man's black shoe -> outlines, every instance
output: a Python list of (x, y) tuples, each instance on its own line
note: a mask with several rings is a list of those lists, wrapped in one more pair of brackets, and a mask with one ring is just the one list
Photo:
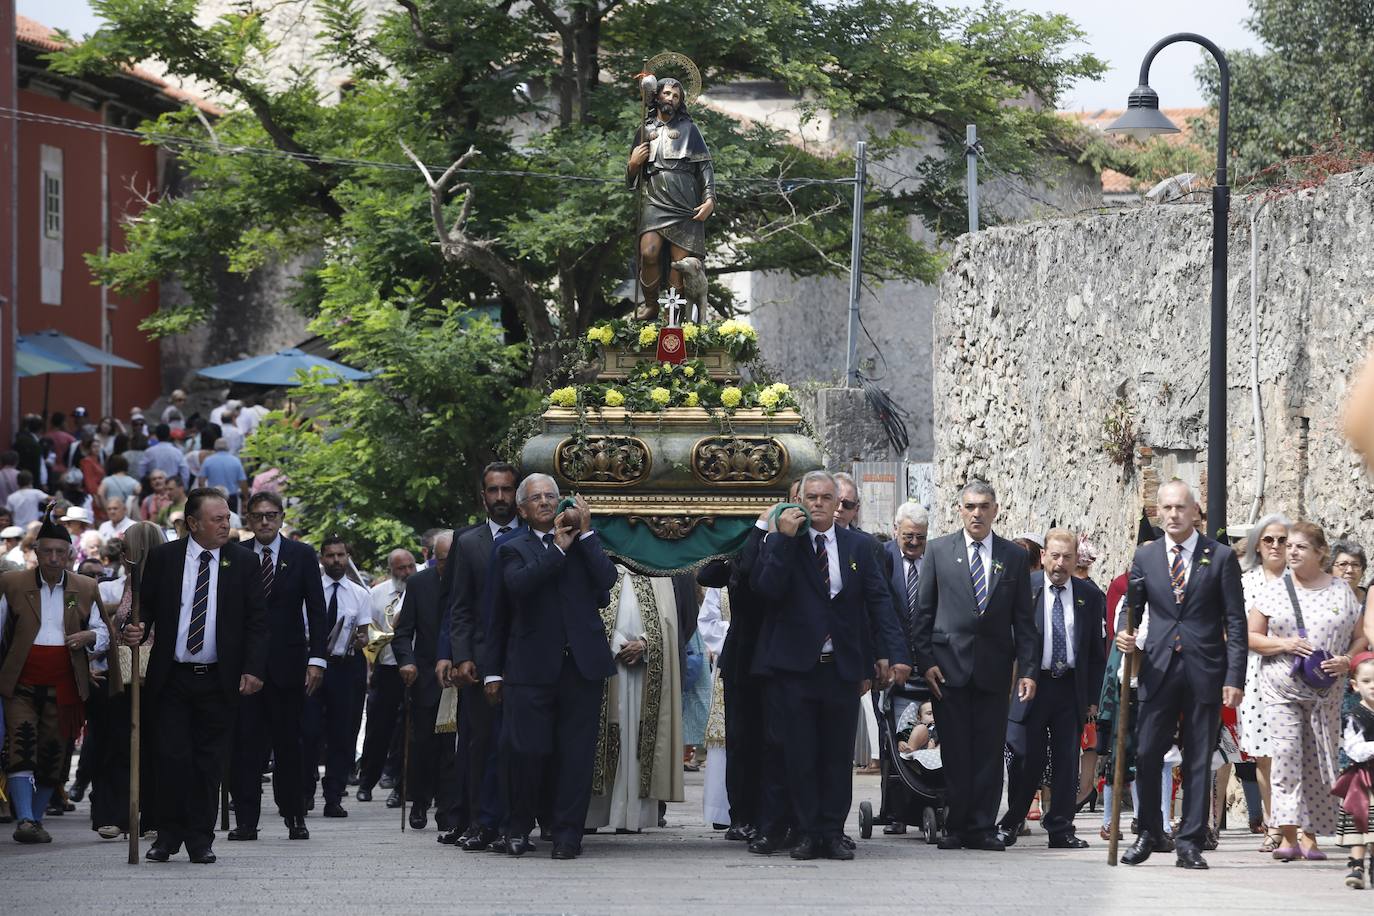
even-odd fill
[(512, 837), (507, 839), (506, 844), (506, 850), (509, 855), (515, 856), (519, 856), (534, 850), (536, 846), (526, 837)]
[(956, 850), (964, 848), (964, 843), (960, 837), (951, 834), (942, 836), (937, 840), (937, 848), (944, 850)]
[(463, 833), (456, 829), (439, 833), (436, 839), (439, 844), (455, 846), (460, 845), (463, 839)]
[(356, 800), (360, 802), (368, 802), (372, 801), (372, 794), (371, 789), (359, 787), (355, 793)]
[(190, 861), (196, 864), (212, 864), (216, 862), (217, 858), (213, 852), (208, 849), (200, 851), (189, 853)]
[(855, 858), (854, 851), (844, 844), (841, 837), (833, 837), (824, 841), (821, 845), (820, 854), (827, 859), (843, 861), (849, 861)]
[(145, 858), (150, 861), (157, 862), (167, 862), (170, 858), (170, 852), (154, 843), (145, 853)]
[(286, 825), (288, 829), (288, 838), (291, 840), (306, 840), (310, 839), (310, 834), (305, 824), (303, 817), (285, 819)]
[(840, 834), (839, 841), (847, 850), (854, 851), (857, 847), (856, 842), (847, 834)]
[(240, 826), (230, 830), (227, 835), (227, 839), (231, 841), (255, 841), (258, 837), (258, 829), (245, 827)]
[(1121, 860), (1124, 864), (1131, 865), (1141, 864), (1148, 860), (1151, 854), (1156, 851), (1166, 851), (1154, 839), (1149, 833), (1141, 833), (1127, 851), (1121, 855)]
[(348, 817), (348, 813), (339, 802), (336, 801), (326, 802), (323, 812), (323, 815), (328, 818), (343, 818)]
[(412, 804), (412, 808), (409, 817), (409, 824), (412, 829), (419, 830), (423, 829), (428, 825), (427, 809)]
[(1090, 843), (1076, 836), (1076, 834), (1070, 832), (1062, 835), (1052, 836), (1049, 841), (1049, 848), (1054, 849), (1080, 849), (1089, 848)]
[(489, 848), (492, 844), (500, 839), (500, 832), (494, 828), (480, 828), (477, 832), (467, 837), (462, 844), (462, 848), (467, 851), (479, 851)]
[(81, 802), (84, 798), (87, 788), (87, 784), (80, 782), (74, 782), (68, 790), (68, 797), (71, 802)]
[(383, 775), (378, 782), (378, 786), (383, 789), (391, 789), (396, 787), (396, 780), (392, 777), (388, 775)]
[(753, 854), (764, 855), (771, 855), (782, 848), (780, 844), (781, 838), (773, 837), (763, 834), (759, 834), (747, 845), (747, 851)]
[(812, 860), (818, 858), (821, 853), (820, 844), (811, 836), (801, 837), (789, 854), (794, 860)]
[(1209, 868), (1208, 864), (1196, 848), (1189, 846), (1187, 847), (1179, 847), (1176, 851), (1177, 856), (1176, 865), (1181, 868), (1190, 869), (1204, 870)]
[(983, 851), (995, 851), (1000, 852), (1005, 850), (1006, 844), (996, 835), (989, 835), (982, 838), (964, 843), (964, 848), (969, 849)]
[(733, 825), (726, 830), (725, 835), (725, 839), (731, 841), (740, 841), (747, 842), (751, 840), (753, 836), (753, 830), (747, 825)]
[(388, 809), (396, 809), (402, 807), (403, 804), (398, 791), (393, 789), (386, 800), (385, 804)]
[(782, 837), (778, 845), (778, 849), (789, 850), (795, 848), (799, 843), (802, 838), (801, 834), (794, 828), (788, 828)]
[(571, 844), (555, 843), (552, 850), (551, 858), (555, 860), (571, 860), (577, 858), (580, 852)]
[(1003, 844), (1004, 848), (1011, 847), (1017, 842), (1018, 836), (1018, 825), (1009, 826), (1003, 825), (998, 827), (997, 837)]

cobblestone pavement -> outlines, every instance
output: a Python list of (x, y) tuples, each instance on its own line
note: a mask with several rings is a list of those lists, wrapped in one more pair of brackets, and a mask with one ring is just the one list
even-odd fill
[[(345, 820), (307, 819), (313, 835), (309, 842), (289, 842), (279, 821), (265, 820), (257, 843), (215, 842), (218, 864), (193, 866), (182, 856), (168, 864), (126, 865), (126, 841), (104, 841), (91, 831), (87, 806), (47, 822), (54, 844), (23, 848), (0, 835), (0, 912), (17, 914), (140, 913), (377, 912), (591, 914), (690, 912), (876, 913), (880, 912), (1173, 913), (1368, 912), (1374, 905), (1374, 891), (1355, 892), (1343, 887), (1344, 856), (1333, 848), (1330, 862), (1277, 864), (1256, 852), (1258, 838), (1238, 829), (1225, 834), (1220, 851), (1207, 854), (1212, 870), (1194, 873), (1174, 868), (1172, 855), (1157, 855), (1142, 867), (1107, 867), (1105, 843), (1097, 838), (1100, 815), (1080, 814), (1078, 831), (1094, 845), (1083, 851), (1050, 851), (1040, 830), (1005, 853), (943, 852), (925, 844), (918, 832), (860, 840), (856, 862), (796, 862), (785, 856), (754, 857), (701, 823), (701, 776), (689, 773), (688, 800), (669, 809), (669, 828), (630, 836), (587, 836), (581, 860), (552, 862), (546, 843), (522, 859), (459, 851), (435, 843), (435, 828), (400, 833), (400, 811), (385, 808), (380, 791), (374, 803), (345, 802), (351, 816)], [(856, 776), (855, 802), (878, 799), (877, 778)]]

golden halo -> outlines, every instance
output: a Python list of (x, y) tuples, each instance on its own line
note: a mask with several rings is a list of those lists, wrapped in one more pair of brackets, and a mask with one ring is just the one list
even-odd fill
[(702, 81), (700, 71), (692, 60), (685, 55), (677, 52), (662, 52), (651, 58), (644, 66), (644, 72), (658, 76), (657, 70), (665, 65), (675, 70), (680, 70), (683, 76), (670, 72), (663, 76), (677, 78), (683, 84), (686, 100), (689, 104), (695, 101), (702, 89)]

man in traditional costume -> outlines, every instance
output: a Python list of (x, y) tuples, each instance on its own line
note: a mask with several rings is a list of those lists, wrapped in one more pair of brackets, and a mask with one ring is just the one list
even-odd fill
[(648, 578), (617, 566), (620, 576), (603, 615), (617, 669), (602, 700), (601, 724), (593, 773), (593, 795), (586, 822), (587, 828), (613, 827), (619, 832), (634, 832), (659, 823), (659, 804), (684, 800), (683, 779), (682, 694), (676, 595), (671, 577)]
[[(47, 513), (35, 544), (39, 568), (0, 574), (0, 695), (3, 699), (6, 729), (3, 750), (3, 766), (16, 824), (14, 839), (23, 844), (52, 842), (41, 822), (53, 793), (65, 780), (66, 746), (79, 735), (84, 721), (84, 703), (92, 688), (89, 658), (108, 649), (109, 634), (96, 580), (69, 572), (73, 546), (69, 532)], [(116, 692), (122, 688), (119, 678), (109, 678), (109, 689)]]

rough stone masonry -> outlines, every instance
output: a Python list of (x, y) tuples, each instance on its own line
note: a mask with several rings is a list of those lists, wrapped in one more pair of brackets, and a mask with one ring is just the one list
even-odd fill
[[(1128, 562), (1142, 505), (1151, 510), (1157, 485), (1177, 476), (1205, 490), (1212, 214), (1209, 203), (1153, 206), (1083, 219), (1050, 220), (989, 230), (961, 238), (942, 281), (934, 313), (934, 428), (940, 528), (953, 530), (958, 483), (972, 475), (990, 480), (999, 490), (1002, 533), (1045, 529), (1055, 522), (1085, 531), (1103, 550), (1093, 578), (1104, 584)], [(1374, 548), (1374, 483), (1339, 434), (1344, 392), (1374, 336), (1374, 168), (1335, 176), (1319, 187), (1266, 200), (1261, 196), (1234, 199), (1229, 229), (1228, 458), (1228, 522), (1232, 530), (1274, 510), (1313, 520), (1334, 536), (1348, 535)], [(1257, 332), (1251, 333), (1251, 219), (1257, 210)], [(1258, 342), (1257, 372), (1263, 447), (1255, 429), (1252, 383), (1252, 338)]]

